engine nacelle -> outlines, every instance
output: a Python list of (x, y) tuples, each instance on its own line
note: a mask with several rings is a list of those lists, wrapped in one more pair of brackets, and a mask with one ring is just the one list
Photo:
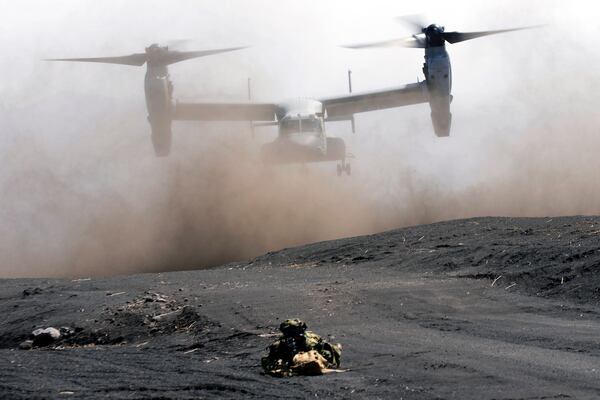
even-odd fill
[(446, 96), (441, 98), (434, 98), (430, 99), (431, 114), (431, 118), (435, 134), (439, 137), (446, 137), (450, 136), (452, 121), (452, 115), (450, 111), (450, 104), (452, 100), (452, 96)]
[(172, 95), (173, 87), (171, 82), (168, 77), (168, 74), (155, 74), (149, 70), (146, 75), (145, 84), (145, 88), (146, 102), (148, 114), (148, 120), (151, 126), (152, 134), (152, 140), (156, 155), (160, 157), (166, 156), (170, 153), (172, 137), (171, 125), (172, 121)]
[(153, 146), (155, 151), (155, 155), (159, 157), (165, 157), (170, 154), (172, 139), (172, 134), (170, 122), (167, 124), (163, 124), (156, 122), (151, 124), (152, 133), (151, 135)]
[(425, 57), (426, 61), (423, 70), (426, 77), (429, 94), (429, 100), (431, 111), (431, 118), (436, 136), (441, 137), (446, 137), (450, 136), (452, 117), (450, 110), (450, 105), (452, 101), (452, 70), (450, 60), (444, 45), (427, 48)]
[(439, 137), (446, 137), (450, 136), (452, 121), (452, 115), (450, 110), (450, 106), (453, 98), (452, 94), (441, 92), (434, 87), (432, 89), (431, 84), (429, 91), (429, 101), (431, 112), (431, 118), (435, 134)]

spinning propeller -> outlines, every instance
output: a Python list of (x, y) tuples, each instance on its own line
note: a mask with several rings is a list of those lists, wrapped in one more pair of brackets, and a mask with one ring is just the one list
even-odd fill
[(453, 44), (486, 36), (497, 34), (537, 28), (540, 26), (532, 26), (508, 29), (472, 32), (446, 32), (444, 27), (436, 24), (426, 25), (420, 15), (410, 15), (412, 16), (397, 17), (396, 20), (412, 28), (415, 32), (412, 36), (384, 41), (378, 42), (349, 45), (343, 47), (355, 49), (370, 48), (395, 47), (420, 48), (439, 47), (444, 46), (446, 42)]
[(48, 59), (47, 61), (63, 61), (90, 62), (114, 64), (124, 65), (139, 66), (146, 64), (149, 66), (165, 66), (191, 59), (242, 49), (246, 47), (239, 47), (199, 51), (181, 51), (169, 50), (168, 46), (161, 46), (153, 44), (146, 48), (144, 53), (137, 53), (125, 56), (109, 57), (87, 58)]

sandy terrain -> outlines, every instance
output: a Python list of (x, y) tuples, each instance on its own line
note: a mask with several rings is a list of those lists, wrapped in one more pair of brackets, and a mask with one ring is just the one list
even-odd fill
[[(570, 218), (524, 219), (491, 218), (449, 222), (405, 229), (370, 236), (320, 243), (265, 255), (254, 260), (201, 271), (81, 280), (2, 280), (0, 288), (0, 399), (60, 398), (288, 398), (491, 399), (594, 399), (600, 396), (600, 217), (574, 217)], [(303, 317), (311, 329), (343, 345), (342, 366), (347, 372), (309, 378), (276, 379), (261, 374), (259, 362), (280, 321), (289, 317)], [(74, 331), (57, 343), (24, 351), (18, 348), (35, 328), (69, 327)]]

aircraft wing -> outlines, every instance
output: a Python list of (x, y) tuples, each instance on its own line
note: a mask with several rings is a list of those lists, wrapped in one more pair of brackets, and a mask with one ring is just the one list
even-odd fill
[(372, 111), (406, 106), (428, 102), (429, 98), (426, 83), (423, 82), (380, 91), (352, 94), (345, 96), (321, 100), (326, 111), (329, 120), (343, 119), (354, 114)]
[(173, 120), (202, 121), (275, 121), (276, 117), (277, 105), (270, 103), (239, 102), (235, 103), (227, 103), (223, 102), (215, 103), (183, 103), (177, 102), (174, 106), (172, 116)]

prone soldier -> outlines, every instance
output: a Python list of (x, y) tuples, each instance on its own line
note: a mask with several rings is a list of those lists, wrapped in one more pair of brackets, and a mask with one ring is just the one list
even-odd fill
[(298, 319), (289, 319), (280, 324), (281, 337), (268, 347), (269, 352), (268, 356), (262, 358), (261, 363), (264, 370), (267, 374), (275, 376), (289, 376), (297, 374), (317, 375), (326, 372), (331, 369), (339, 368), (342, 348), (340, 344), (333, 344), (329, 343), (313, 332), (307, 330), (306, 323)]

